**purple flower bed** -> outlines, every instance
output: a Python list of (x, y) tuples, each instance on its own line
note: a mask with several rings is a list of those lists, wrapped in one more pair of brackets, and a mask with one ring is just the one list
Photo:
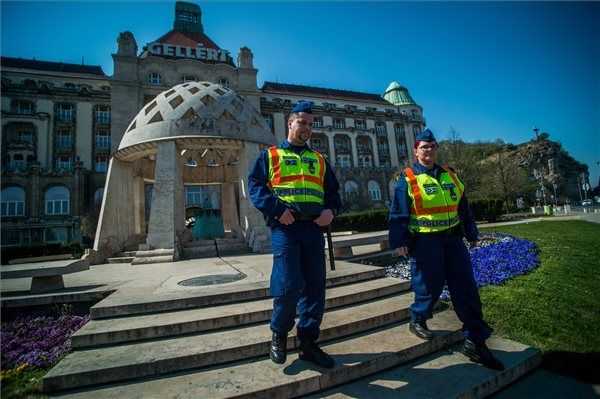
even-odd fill
[(496, 241), (488, 245), (484, 245), (478, 248), (470, 249), (471, 260), (476, 281), (479, 287), (491, 284), (498, 285), (511, 277), (524, 274), (537, 267), (539, 263), (538, 252), (536, 245), (531, 241), (504, 234), (489, 235)]
[(3, 323), (0, 333), (2, 369), (9, 369), (18, 367), (25, 364), (31, 366), (43, 368), (54, 365), (59, 359), (71, 349), (70, 336), (89, 320), (89, 316), (63, 315), (57, 318), (49, 317), (23, 317), (8, 323)]
[[(476, 282), (479, 287), (490, 285), (498, 285), (512, 277), (524, 274), (536, 268), (539, 264), (538, 250), (536, 245), (531, 241), (500, 233), (488, 233), (481, 236), (480, 246), (469, 250)], [(399, 278), (410, 279), (410, 266), (407, 260), (402, 260), (393, 265), (386, 267), (386, 275)], [(445, 288), (440, 298), (444, 300), (449, 299), (449, 292)]]

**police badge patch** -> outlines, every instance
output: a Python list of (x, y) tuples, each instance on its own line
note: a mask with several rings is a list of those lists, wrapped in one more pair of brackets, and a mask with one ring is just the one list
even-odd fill
[(431, 195), (436, 193), (438, 188), (436, 184), (424, 184), (423, 186), (426, 194), (427, 194)]

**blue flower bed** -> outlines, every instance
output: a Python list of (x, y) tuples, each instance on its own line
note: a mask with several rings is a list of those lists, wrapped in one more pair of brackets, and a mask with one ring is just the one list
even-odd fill
[(19, 367), (24, 365), (42, 368), (51, 367), (64, 355), (71, 350), (70, 336), (89, 320), (89, 316), (63, 315), (59, 317), (23, 317), (7, 323), (3, 323), (0, 333), (2, 369), (10, 369)]
[[(475, 278), (478, 287), (501, 284), (509, 278), (527, 273), (539, 265), (538, 248), (533, 242), (506, 234), (496, 233), (489, 233), (481, 236), (480, 246), (469, 249)], [(389, 276), (407, 279), (411, 278), (410, 265), (406, 259), (386, 268), (386, 274)], [(445, 288), (440, 298), (444, 300), (449, 298), (449, 292)]]

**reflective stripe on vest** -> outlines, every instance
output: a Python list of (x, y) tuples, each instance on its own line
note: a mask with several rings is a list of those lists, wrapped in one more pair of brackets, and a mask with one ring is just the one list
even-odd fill
[(268, 152), (269, 164), (269, 186), (278, 197), (282, 200), (289, 203), (312, 203), (324, 205), (324, 185), (325, 163), (323, 156), (317, 152), (310, 150), (304, 150), (300, 155), (288, 149), (284, 149), (273, 146), (269, 148)]
[(464, 186), (453, 171), (444, 166), (438, 180), (424, 173), (415, 175), (411, 167), (405, 169), (406, 180), (409, 186), (409, 196), (412, 200), (411, 213), (409, 224), (409, 229), (414, 232), (426, 233), (446, 230), (458, 224), (458, 205), (464, 191)]

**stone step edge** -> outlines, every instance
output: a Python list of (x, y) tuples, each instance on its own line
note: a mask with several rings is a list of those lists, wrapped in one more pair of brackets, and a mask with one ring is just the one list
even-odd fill
[[(440, 350), (464, 339), (461, 329), (456, 321), (455, 326), (449, 331), (442, 331), (437, 333), (431, 341), (420, 340), (415, 345), (398, 347), (393, 352), (383, 351), (368, 359), (350, 364), (337, 364), (333, 370), (326, 370), (312, 366), (308, 367), (307, 378), (297, 379), (283, 383), (277, 381), (268, 387), (261, 387), (259, 383), (253, 385), (253, 391), (242, 393), (238, 392), (229, 396), (217, 396), (224, 398), (287, 398), (305, 395), (346, 383), (399, 365)], [(122, 383), (129, 385), (160, 379), (162, 385), (171, 377), (176, 377), (183, 373), (197, 375), (206, 374), (210, 375), (221, 373), (217, 377), (230, 379), (237, 369), (252, 368), (252, 372), (260, 372), (261, 367), (265, 367), (281, 369), (282, 374), (285, 367), (298, 360), (298, 353), (288, 353), (288, 359), (285, 365), (276, 366), (267, 358), (262, 357), (250, 362), (248, 360), (226, 364), (221, 367), (213, 367), (197, 370), (192, 369), (185, 372), (169, 373), (154, 377), (136, 378)], [(379, 334), (384, 336), (386, 331), (398, 331), (398, 341), (402, 342), (402, 337), (408, 335), (408, 322), (379, 328), (342, 340), (336, 340), (321, 346), (326, 352), (331, 353), (331, 348), (337, 345), (348, 346), (353, 339), (351, 347), (360, 347), (361, 339), (374, 334)], [(50, 380), (44, 379), (42, 386), (43, 392), (51, 392), (57, 390)], [(219, 384), (221, 382), (208, 378), (211, 383)], [(198, 393), (195, 397), (204, 397)], [(91, 386), (86, 389), (95, 389)]]
[[(349, 399), (355, 397), (360, 397), (361, 393), (373, 389), (373, 382), (377, 390), (376, 381), (396, 381), (400, 384), (406, 382), (410, 385), (408, 390), (404, 390), (404, 385), (397, 393), (397, 397), (410, 397), (415, 396), (431, 398), (486, 398), (508, 386), (540, 366), (543, 357), (540, 350), (508, 339), (497, 337), (491, 337), (487, 342), (489, 349), (505, 364), (506, 369), (502, 371), (489, 370), (478, 364), (471, 362), (462, 352), (462, 344), (455, 344), (443, 351), (439, 351), (416, 359), (410, 362), (374, 373), (344, 385), (329, 388), (306, 397), (306, 399), (315, 399), (319, 398), (330, 399)], [(463, 367), (468, 364), (471, 369), (461, 369), (460, 375), (445, 372), (444, 364), (450, 367)], [(420, 376), (424, 370), (431, 370), (432, 375), (426, 378), (428, 382), (434, 388), (422, 387), (425, 378)], [(453, 383), (458, 383), (456, 387), (439, 388)], [(415, 384), (417, 391), (411, 390), (410, 384)], [(502, 351), (513, 350), (504, 357)], [(346, 395), (345, 392), (351, 392), (352, 396)], [(383, 392), (385, 397), (388, 397), (387, 392)]]
[[(107, 330), (96, 332), (86, 332), (86, 325), (71, 336), (71, 344), (73, 349), (77, 350), (152, 340), (190, 334), (214, 332), (264, 322), (270, 320), (272, 312), (272, 301), (268, 299), (262, 299), (255, 302), (264, 302), (264, 306), (251, 312), (234, 313), (219, 317), (203, 319), (188, 320), (181, 322), (174, 321), (168, 324), (140, 326), (135, 328)], [(380, 287), (377, 291), (373, 290), (365, 290), (357, 297), (356, 292), (326, 297), (325, 308), (327, 312), (335, 309), (377, 301), (399, 296), (412, 295), (408, 290), (410, 282), (399, 280), (399, 284)], [(93, 319), (88, 323), (94, 323)]]
[[(258, 282), (245, 285), (230, 286), (219, 291), (213, 289), (211, 293), (192, 293), (186, 292), (176, 296), (166, 296), (161, 300), (145, 302), (121, 303), (110, 305), (116, 295), (120, 295), (119, 291), (107, 297), (90, 308), (90, 319), (100, 319), (154, 313), (181, 310), (261, 299), (269, 298), (269, 281)], [(368, 270), (362, 270), (352, 274), (328, 275), (326, 283), (327, 287), (340, 286), (385, 277), (385, 268), (374, 267)]]
[[(84, 371), (67, 374), (58, 374), (59, 366), (54, 372), (50, 372), (44, 379), (59, 390), (79, 388), (100, 383), (104, 384), (118, 382), (130, 378), (140, 378), (157, 377), (163, 374), (185, 371), (191, 369), (210, 367), (221, 364), (250, 359), (268, 354), (271, 336), (267, 323), (262, 325), (248, 326), (229, 331), (225, 338), (227, 343), (227, 336), (236, 333), (243, 334), (245, 328), (258, 329), (261, 335), (257, 336), (254, 342), (245, 342), (240, 347), (238, 342), (229, 346), (215, 347), (209, 352), (201, 352), (189, 353), (176, 357), (162, 357), (154, 358), (150, 361), (132, 362), (114, 367), (88, 369)], [(355, 335), (390, 325), (402, 323), (410, 317), (410, 312), (408, 306), (399, 306), (395, 306), (365, 318), (361, 317), (348, 321), (347, 313), (352, 310), (347, 308), (338, 310), (343, 316), (338, 315), (331, 324), (322, 326), (320, 340), (325, 341), (350, 339)], [(296, 349), (300, 344), (294, 329), (288, 336), (287, 347), (291, 350)], [(224, 336), (217, 331), (210, 334), (209, 342)], [(69, 356), (85, 356), (88, 351), (77, 351)], [(174, 337), (175, 341), (185, 341), (190, 336)], [(206, 339), (206, 335), (202, 334), (195, 339), (202, 338)], [(79, 366), (84, 367), (84, 363), (79, 358)], [(92, 363), (96, 366), (96, 360), (92, 359)], [(371, 303), (364, 306), (376, 306)], [(160, 340), (155, 342), (160, 347)], [(124, 348), (120, 345), (113, 348)], [(99, 347), (96, 351), (103, 349)], [(401, 300), (397, 302), (407, 302)]]
[(167, 263), (172, 262), (175, 260), (174, 255), (153, 255), (151, 256), (144, 256), (140, 257), (136, 256), (135, 259), (130, 263), (133, 265), (149, 264), (160, 263)]

